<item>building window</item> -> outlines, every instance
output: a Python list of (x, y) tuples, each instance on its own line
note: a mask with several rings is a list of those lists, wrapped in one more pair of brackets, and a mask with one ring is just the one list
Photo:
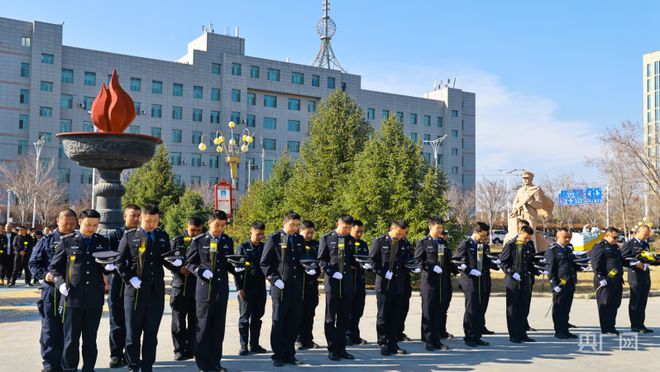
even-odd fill
[(24, 47), (31, 47), (31, 37), (27, 36), (22, 36), (21, 39), (21, 46)]
[(423, 120), (424, 127), (425, 126), (430, 127), (431, 125), (431, 116), (429, 115), (424, 115)]
[(192, 138), (192, 144), (199, 144), (201, 141), (202, 136), (202, 132), (198, 131), (194, 131), (193, 130), (191, 140)]
[(279, 69), (275, 69), (269, 68), (267, 71), (267, 80), (274, 81), (280, 81), (280, 71)]
[(200, 99), (204, 98), (203, 97), (203, 87), (201, 86), (193, 86), (193, 98)]
[(452, 166), (451, 169), (451, 174), (458, 174), (459, 172), (459, 167), (457, 166)]
[(389, 116), (389, 112), (390, 114), (389, 110), (382, 110), (381, 114), (381, 118), (383, 119), (387, 119)]
[(272, 171), (273, 164), (273, 160), (267, 159), (269, 160), (264, 160), (264, 173), (266, 177), (269, 177)]
[(140, 92), (141, 90), (141, 79), (137, 78), (130, 78), (130, 89), (131, 91)]
[(288, 101), (288, 108), (289, 110), (300, 111), (301, 100), (299, 99), (293, 98), (289, 98)]
[(81, 184), (92, 184), (92, 171), (89, 169), (85, 169), (85, 168), (81, 170), (80, 181)]
[(173, 181), (176, 185), (181, 186), (182, 184), (181, 178), (180, 175), (174, 175), (173, 177)]
[(84, 96), (83, 99), (83, 108), (86, 110), (91, 110), (91, 107), (94, 100), (94, 97)]
[(276, 139), (267, 138), (263, 138), (263, 146), (264, 150), (273, 151), (277, 150), (276, 149)]
[(370, 120), (374, 120), (375, 118), (375, 109), (371, 108), (368, 108), (367, 111), (367, 119)]
[(304, 73), (292, 72), (291, 78), (292, 84), (303, 85), (304, 85)]
[(172, 143), (181, 143), (182, 133), (181, 134), (181, 129), (172, 129)]
[(27, 89), (20, 89), (19, 98), (19, 103), (24, 104), (29, 104), (29, 90)]
[(18, 129), (28, 129), (29, 123), (29, 115), (25, 114), (19, 114), (18, 127)]
[(181, 159), (181, 153), (179, 152), (171, 152), (170, 154), (171, 164), (174, 166), (179, 166), (182, 164)]
[(211, 88), (211, 100), (214, 101), (220, 101), (220, 89), (218, 88)]
[(71, 109), (73, 106), (73, 96), (71, 95), (65, 94), (61, 94), (60, 105), (61, 108), (66, 108)]
[(336, 85), (336, 81), (334, 77), (328, 77), (327, 80), (327, 88), (330, 89), (335, 89)]
[(268, 117), (264, 117), (263, 125), (264, 129), (270, 129), (275, 130), (276, 128), (276, 118)]
[(152, 93), (155, 94), (162, 94), (162, 92), (163, 86), (162, 81), (158, 81), (154, 80), (152, 82)]
[(459, 114), (458, 116), (458, 110), (452, 110), (451, 112), (451, 116), (454, 118), (458, 118)]
[(231, 116), (230, 120), (236, 123), (240, 123), (240, 112), (231, 112)]
[(317, 106), (317, 102), (313, 100), (309, 100), (311, 101), (308, 101), (308, 112), (312, 113), (315, 112), (316, 112)]
[(213, 123), (220, 123), (220, 112), (218, 111), (211, 111), (210, 116), (210, 122)]
[(172, 119), (177, 120), (182, 120), (182, 116), (183, 108), (178, 106), (173, 106), (172, 109)]
[(451, 153), (453, 156), (457, 156), (458, 154), (458, 148), (452, 148), (451, 151)]
[(300, 121), (296, 120), (288, 120), (288, 131), (296, 132), (300, 132)]
[(320, 87), (320, 76), (318, 75), (312, 75), (312, 79), (311, 84), (313, 87)]
[(41, 56), (41, 63), (48, 64), (54, 64), (54, 55), (52, 54), (42, 53)]
[(424, 134), (423, 136), (423, 140), (424, 142), (432, 140), (431, 139), (431, 135), (429, 134)]
[(221, 74), (221, 64), (216, 63), (212, 63), (211, 70), (212, 70), (212, 74)]
[(418, 124), (417, 119), (417, 114), (415, 113), (411, 113), (410, 116), (410, 122), (412, 125), (416, 125)]
[(452, 130), (452, 137), (457, 138), (458, 136), (458, 130)]
[(74, 81), (74, 71), (71, 69), (62, 69), (61, 72), (61, 82), (64, 83), (73, 83)]
[(417, 133), (413, 132), (410, 133), (410, 138), (413, 142), (417, 142), (417, 137), (418, 139)]
[(136, 114), (136, 116), (139, 116), (143, 114), (141, 111), (141, 103), (139, 102), (135, 102), (134, 100), (134, 107)]
[(151, 127), (151, 136), (158, 138), (161, 138), (162, 132), (161, 128), (157, 127)]
[(193, 122), (202, 122), (203, 110), (201, 109), (193, 109), (192, 112), (192, 118)]
[(69, 119), (60, 119), (59, 133), (60, 132), (71, 132), (72, 130), (72, 121)]
[(256, 94), (254, 93), (247, 93), (247, 101), (248, 105), (256, 106)]
[(58, 183), (70, 183), (70, 170), (65, 168), (62, 168), (58, 169)]
[[(201, 183), (201, 176), (191, 176), (191, 185), (200, 185)], [(200, 161), (201, 163), (201, 160)]]
[[(191, 159), (191, 166), (194, 167), (201, 167), (201, 154), (192, 154)], [(193, 180), (195, 176), (192, 176), (191, 179), (191, 183), (195, 184), (195, 181)], [(196, 182), (199, 183), (199, 182), (200, 181)]]
[(173, 96), (179, 96), (179, 97), (183, 96), (183, 84), (177, 83), (173, 83)]
[(232, 102), (240, 102), (240, 97), (241, 93), (239, 89), (232, 89), (231, 94), (231, 98)]
[(237, 63), (232, 63), (232, 75), (237, 76), (241, 76), (241, 64)]
[(404, 116), (403, 112), (396, 112), (396, 120), (401, 123), (403, 124), (403, 116)]
[(139, 134), (140, 132), (140, 126), (138, 125), (130, 125), (128, 129), (128, 132), (134, 134)]
[(85, 71), (84, 74), (84, 85), (91, 86), (95, 86), (96, 84), (96, 73), (94, 72), (89, 72)]
[(83, 121), (82, 124), (82, 131), (85, 132), (93, 132), (94, 130), (94, 126), (92, 122), (90, 121)]
[(258, 66), (251, 66), (250, 69), (250, 77), (252, 78), (259, 79), (260, 75), (260, 70)]
[[(219, 168), (219, 156), (215, 155), (211, 155), (210, 157), (209, 155), (209, 168)], [(217, 179), (215, 182), (212, 182), (213, 184), (217, 183)]]
[(287, 141), (287, 148), (288, 152), (294, 153), (298, 153), (299, 152), (300, 142), (296, 141)]
[(439, 116), (437, 117), (436, 118), (436, 126), (440, 128), (444, 127), (443, 126), (443, 118)]
[(41, 81), (40, 84), (40, 90), (46, 92), (52, 92), (53, 90), (53, 82), (45, 81)]
[(256, 119), (255, 115), (248, 114), (246, 117), (246, 126), (249, 127), (255, 127), (256, 125)]
[(20, 72), (20, 76), (23, 77), (29, 78), (30, 76), (30, 64), (28, 63), (21, 63)]
[(276, 108), (277, 106), (277, 98), (276, 96), (268, 95), (264, 95), (264, 107)]
[(22, 155), (27, 154), (28, 150), (28, 145), (27, 140), (18, 140), (17, 153), (18, 155)]
[(162, 116), (162, 106), (159, 104), (152, 104), (151, 107), (151, 117), (154, 118), (161, 118)]

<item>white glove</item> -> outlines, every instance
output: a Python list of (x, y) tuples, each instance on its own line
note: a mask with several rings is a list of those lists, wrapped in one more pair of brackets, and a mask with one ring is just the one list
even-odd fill
[(635, 266), (641, 262), (639, 261), (634, 261), (630, 263), (631, 268), (632, 267)]
[(60, 293), (64, 296), (68, 296), (68, 292), (69, 293), (67, 288), (66, 283), (64, 283), (60, 285), (59, 288)]
[(105, 271), (109, 271), (107, 272), (114, 271), (116, 269), (116, 265), (112, 263), (109, 263), (104, 266)]
[(274, 286), (281, 290), (282, 289), (284, 288), (284, 283), (281, 279), (277, 279), (274, 284)]
[(458, 268), (463, 271), (464, 270), (468, 267), (464, 264), (461, 264)]
[(436, 264), (433, 268), (433, 271), (438, 274), (441, 274), (443, 271), (441, 267), (437, 265)]
[(500, 259), (496, 259), (498, 260), (494, 260), (492, 263), (495, 265), (499, 265), (498, 266), (501, 264), (501, 260)]
[(547, 271), (541, 271), (540, 274), (545, 275), (549, 275), (549, 272)]
[(556, 286), (552, 289), (557, 293), (560, 293), (562, 289), (558, 286)]
[(341, 280), (343, 278), (343, 274), (339, 272), (335, 272), (332, 276), (333, 279)]
[(603, 287), (607, 286), (607, 280), (605, 279), (601, 279), (599, 283), (601, 287)]
[(237, 273), (244, 271), (246, 269), (243, 267), (235, 267), (234, 270)]
[(373, 268), (371, 264), (370, 263), (366, 263), (362, 265), (362, 268), (365, 270), (371, 270)]
[(137, 277), (132, 277), (129, 281), (129, 282), (135, 289), (139, 289), (141, 285), (141, 280)]
[(312, 276), (317, 274), (315, 273), (317, 273), (315, 269), (312, 269), (305, 271), (306, 274)]
[(391, 280), (393, 276), (393, 273), (392, 272), (388, 270), (385, 275), (385, 277), (387, 280)]
[(211, 280), (209, 279), (213, 278), (213, 274), (210, 270), (206, 270), (202, 273), (202, 277), (208, 280)]
[(649, 271), (650, 265), (647, 263), (644, 264), (644, 268), (643, 270), (645, 271)]
[(414, 269), (411, 271), (414, 273), (420, 273), (421, 271), (422, 270), (418, 267)]
[(512, 277), (513, 279), (517, 281), (521, 281), (521, 277), (519, 273), (517, 273), (517, 272), (513, 274)]
[(175, 267), (179, 267), (183, 265), (183, 264), (182, 260), (178, 259), (177, 259), (171, 263)]
[(469, 273), (470, 276), (480, 277), (482, 274), (479, 270), (473, 269), (471, 269), (471, 271)]

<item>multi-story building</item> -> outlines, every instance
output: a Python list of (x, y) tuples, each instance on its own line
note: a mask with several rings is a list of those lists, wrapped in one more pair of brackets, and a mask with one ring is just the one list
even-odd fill
[[(56, 164), (54, 168), (61, 183), (67, 184), (71, 200), (77, 200), (83, 191), (91, 185), (91, 169), (80, 167), (66, 158), (54, 134), (61, 132), (94, 130), (88, 111), (102, 84), (108, 81), (113, 69), (118, 69), (119, 81), (135, 102), (137, 117), (127, 131), (160, 137), (167, 145), (178, 181), (187, 184), (211, 182), (229, 178), (229, 170), (221, 155), (212, 151), (200, 152), (197, 147), (200, 140), (214, 137), (217, 130), (227, 130), (226, 123), (231, 120), (255, 133), (256, 137), (239, 170), (239, 192), (245, 189), (250, 163), (262, 166), (250, 173), (252, 178), (268, 177), (273, 161), (286, 150), (295, 157), (305, 137), (310, 116), (331, 91), (342, 88), (364, 109), (365, 118), (375, 127), (388, 115), (395, 115), (403, 124), (406, 132), (412, 139), (423, 142), (448, 134), (439, 152), (439, 165), (447, 174), (449, 182), (473, 190), (475, 183), (475, 94), (443, 85), (419, 98), (362, 89), (360, 76), (335, 70), (249, 56), (245, 55), (245, 42), (243, 38), (206, 32), (188, 44), (188, 53), (177, 61), (164, 61), (62, 45), (62, 26), (36, 21), (32, 23), (0, 17), (0, 161), (13, 161), (33, 150), (32, 144), (41, 136), (48, 138), (41, 157)], [(422, 153), (429, 163), (433, 161), (431, 146), (425, 143)]]
[(643, 110), (643, 116), (644, 146), (647, 157), (652, 161), (655, 166), (660, 168), (660, 51), (648, 53), (643, 55)]

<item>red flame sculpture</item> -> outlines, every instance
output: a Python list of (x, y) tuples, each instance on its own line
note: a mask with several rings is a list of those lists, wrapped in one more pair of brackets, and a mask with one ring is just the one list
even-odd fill
[(122, 133), (130, 124), (135, 119), (136, 115), (133, 101), (129, 95), (123, 90), (119, 83), (116, 70), (114, 69), (108, 88), (103, 83), (99, 93), (92, 104), (91, 111), (91, 118), (95, 126), (102, 132)]

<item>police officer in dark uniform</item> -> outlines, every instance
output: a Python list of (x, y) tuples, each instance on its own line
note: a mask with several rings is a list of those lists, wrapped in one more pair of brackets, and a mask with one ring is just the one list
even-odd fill
[(400, 348), (397, 343), (402, 329), (401, 325), (403, 317), (402, 311), (408, 289), (409, 282), (406, 277), (408, 272), (405, 266), (413, 257), (414, 252), (412, 246), (406, 239), (409, 226), (404, 220), (394, 220), (388, 233), (373, 240), (370, 249), (370, 263), (376, 273), (375, 287), (377, 300), (377, 327), (378, 341), (381, 346), (380, 353), (385, 356), (393, 354), (407, 354), (406, 350)]
[[(178, 361), (190, 359), (194, 357), (195, 334), (197, 324), (195, 298), (196, 279), (186, 267), (182, 266), (172, 270), (172, 278), (170, 298), (170, 306), (172, 310), (171, 330), (174, 349), (174, 359)], [(192, 238), (202, 233), (204, 222), (201, 218), (194, 216), (189, 218), (187, 223), (186, 230), (183, 234), (176, 236), (171, 242), (172, 249), (175, 256), (186, 256), (192, 240)]]
[(594, 285), (596, 292), (600, 325), (602, 334), (619, 334), (615, 327), (615, 324), (617, 311), (621, 303), (623, 286), (623, 259), (617, 241), (619, 234), (619, 230), (613, 227), (608, 227), (606, 231), (604, 240), (595, 245), (591, 251), (591, 263), (594, 273)]
[(24, 226), (20, 226), (18, 235), (14, 239), (13, 246), (14, 258), (12, 278), (9, 287), (15, 286), (17, 278), (24, 272), (25, 282), (27, 286), (32, 286), (31, 281), (32, 277), (28, 267), (28, 261), (31, 255), (35, 243), (32, 237), (28, 233), (28, 229)]
[(428, 220), (429, 234), (417, 242), (415, 253), (415, 259), (419, 260), (422, 268), (421, 288), (422, 308), (422, 320), (421, 324), (422, 336), (422, 341), (426, 342), (426, 351), (450, 349), (440, 341), (446, 333), (447, 312), (452, 295), (451, 280), (450, 276), (453, 269), (451, 262), (451, 252), (448, 247), (448, 242), (441, 237), (444, 230), (444, 223), (440, 217), (436, 216)]
[[(170, 238), (164, 230), (157, 228), (160, 218), (160, 213), (157, 207), (152, 205), (142, 207), (140, 219), (140, 228), (126, 230), (119, 244), (120, 259), (117, 264), (118, 269), (127, 284), (124, 293), (124, 308), (127, 334), (126, 341), (126, 355), (129, 371), (141, 370), (145, 372), (151, 372), (156, 357), (157, 335), (164, 309), (164, 298), (165, 294), (163, 265), (172, 270), (183, 265), (182, 259), (170, 263), (162, 257), (171, 251)], [(142, 334), (142, 346), (139, 340)]]
[[(127, 365), (125, 357), (126, 327), (123, 296), (125, 288), (125, 284), (119, 272), (115, 271), (109, 276), (110, 286), (109, 294), (107, 298), (108, 304), (110, 329), (109, 330), (110, 359), (109, 368), (120, 368)], [(111, 250), (118, 251), (119, 243), (124, 235), (125, 231), (137, 228), (140, 222), (140, 207), (134, 204), (128, 204), (124, 209), (124, 226), (111, 231), (106, 235), (110, 242), (110, 246)]]
[[(368, 343), (360, 335), (359, 325), (360, 319), (364, 313), (366, 294), (366, 290), (365, 271), (371, 269), (369, 262), (364, 264), (352, 267), (354, 282), (354, 297), (351, 311), (349, 313), (349, 324), (346, 331), (346, 342), (349, 346), (354, 344), (363, 345)], [(355, 219), (351, 231), (351, 235), (354, 239), (355, 243), (354, 255), (369, 256), (369, 247), (367, 243), (361, 239), (364, 231), (363, 221)]]
[[(320, 347), (313, 340), (313, 325), (316, 308), (319, 302), (318, 279), (320, 273), (320, 269), (310, 269), (310, 273), (301, 277), (303, 282), (302, 315), (296, 343), (296, 348), (299, 350), (311, 349)], [(301, 224), (300, 233), (305, 242), (305, 259), (317, 261), (319, 242), (313, 239), (315, 231), (315, 226), (313, 222), (305, 219)]]
[(5, 285), (5, 279), (8, 286), (11, 282), (11, 277), (13, 269), (13, 258), (12, 253), (13, 241), (16, 235), (12, 230), (11, 224), (6, 224), (6, 226), (0, 225), (0, 286)]
[(490, 295), (490, 268), (492, 263), (487, 254), (491, 251), (489, 246), (484, 242), (488, 241), (490, 226), (482, 222), (478, 222), (473, 225), (471, 237), (461, 243), (457, 249), (455, 256), (461, 271), (460, 285), (465, 295), (465, 311), (463, 325), (465, 335), (464, 340), (466, 345), (471, 347), (491, 345), (481, 339), (485, 328), (485, 306)]
[(61, 241), (61, 237), (72, 233), (77, 226), (77, 217), (74, 211), (66, 209), (59, 213), (57, 221), (57, 229), (37, 243), (28, 263), (29, 268), (34, 277), (41, 281), (41, 296), (37, 304), (41, 318), (41, 330), (40, 343), (43, 368), (42, 372), (51, 371), (61, 371), (63, 346), (64, 340), (61, 315), (59, 311), (62, 297), (55, 287), (55, 281), (53, 276), (48, 270), (53, 257), (59, 248)]
[(552, 315), (555, 333), (554, 336), (560, 339), (578, 338), (569, 331), (569, 316), (574, 296), (577, 280), (577, 275), (574, 261), (575, 257), (570, 242), (572, 233), (566, 228), (559, 228), (556, 234), (557, 241), (551, 245), (545, 254), (547, 269), (549, 280), (553, 290), (553, 296)]
[[(238, 294), (240, 313), (238, 326), (239, 330), (241, 348), (238, 355), (248, 355), (249, 351), (256, 353), (264, 353), (268, 351), (259, 344), (260, 333), (262, 324), (261, 319), (265, 313), (266, 293), (265, 277), (259, 265), (263, 251), (265, 232), (265, 223), (256, 220), (251, 227), (249, 240), (239, 245), (236, 251), (236, 255), (242, 255), (245, 259), (245, 270), (236, 274), (235, 282)], [(250, 347), (248, 352), (248, 343)]]
[(71, 234), (61, 237), (61, 242), (48, 269), (55, 280), (55, 285), (64, 297), (62, 308), (64, 343), (62, 365), (64, 371), (76, 371), (79, 361), (79, 342), (82, 334), (82, 356), (83, 362), (82, 371), (94, 371), (98, 351), (96, 341), (104, 300), (104, 291), (105, 287), (104, 274), (114, 270), (116, 265), (110, 263), (103, 266), (95, 261), (93, 254), (109, 250), (109, 243), (107, 238), (95, 233), (98, 228), (100, 215), (97, 211), (89, 209), (80, 213), (80, 229)]
[(336, 228), (322, 236), (319, 242), (319, 252), (318, 256), (319, 264), (324, 273), (324, 287), (326, 296), (325, 327), (325, 334), (328, 345), (329, 359), (336, 361), (343, 359), (354, 359), (354, 356), (346, 352), (346, 331), (349, 321), (349, 314), (351, 310), (354, 292), (354, 281), (352, 267), (357, 266), (354, 256), (354, 240), (350, 233), (354, 219), (349, 215), (343, 214), (338, 218)]
[(298, 233), (300, 222), (300, 215), (295, 212), (287, 212), (283, 220), (283, 228), (276, 231), (267, 237), (260, 265), (267, 279), (271, 284), (272, 312), (271, 345), (273, 352), (273, 365), (281, 368), (284, 364), (301, 365), (300, 361), (295, 358), (295, 342), (302, 313), (302, 275), (307, 275), (299, 261), (305, 257), (305, 241)]
[(533, 238), (534, 230), (528, 226), (523, 226), (519, 231), (517, 239), (511, 241), (504, 246), (500, 256), (501, 266), (505, 274), (506, 300), (506, 307), (507, 325), (510, 341), (514, 343), (529, 342), (535, 342), (527, 334), (527, 325), (525, 313), (525, 307), (529, 296), (531, 296), (530, 275), (534, 268), (533, 263), (535, 253), (527, 243)]
[(629, 315), (631, 323), (631, 332), (648, 333), (653, 332), (644, 325), (645, 317), (645, 312), (651, 285), (651, 281), (648, 262), (644, 262), (644, 255), (650, 255), (650, 249), (648, 239), (651, 233), (650, 226), (643, 225), (638, 227), (635, 237), (626, 242), (621, 253), (624, 258), (629, 260), (627, 262), (629, 267), (628, 276), (628, 280), (630, 288)]
[(201, 234), (193, 238), (186, 260), (186, 265), (189, 271), (195, 274), (198, 279), (195, 294), (197, 319), (198, 323), (196, 336), (195, 357), (196, 364), (201, 371), (227, 371), (221, 365), (222, 352), (229, 290), (228, 283), (228, 272), (233, 274), (237, 273), (237, 269), (227, 262), (227, 256), (234, 254), (234, 240), (224, 233), (227, 222), (227, 216), (225, 212), (220, 210), (214, 210), (211, 215), (208, 222), (209, 230), (205, 234)]

